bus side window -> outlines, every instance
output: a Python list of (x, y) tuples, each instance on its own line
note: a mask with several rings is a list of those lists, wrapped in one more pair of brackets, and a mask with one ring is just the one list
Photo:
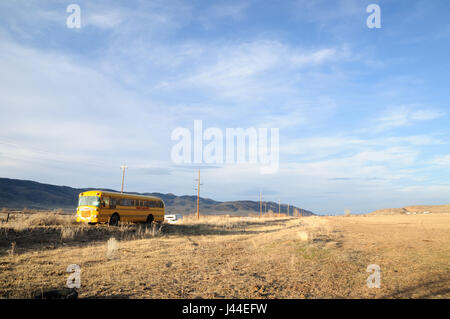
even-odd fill
[(108, 197), (103, 197), (102, 206), (102, 207), (107, 208), (109, 208), (110, 204), (110, 198)]
[(117, 199), (115, 198), (111, 198), (110, 203), (110, 207), (111, 209), (115, 209), (117, 204)]

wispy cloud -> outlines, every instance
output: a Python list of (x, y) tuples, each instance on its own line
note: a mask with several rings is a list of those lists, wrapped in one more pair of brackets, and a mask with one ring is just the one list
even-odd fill
[(435, 165), (442, 166), (450, 168), (450, 153), (449, 155), (439, 156), (433, 159), (430, 163)]
[(207, 7), (201, 11), (196, 18), (205, 29), (209, 30), (213, 29), (217, 27), (221, 20), (225, 19), (226, 20), (239, 21), (245, 18), (247, 11), (251, 5), (249, 1), (242, 1), (231, 3), (233, 2), (216, 2), (211, 5), (213, 6)]
[(376, 119), (377, 126), (374, 128), (378, 131), (383, 131), (400, 127), (409, 126), (422, 121), (428, 121), (436, 119), (443, 116), (445, 114), (443, 112), (429, 108), (421, 108), (410, 106), (402, 106), (390, 108), (380, 117)]

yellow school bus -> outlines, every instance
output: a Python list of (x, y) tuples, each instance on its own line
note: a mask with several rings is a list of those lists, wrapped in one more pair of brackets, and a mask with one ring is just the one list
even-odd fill
[(118, 225), (119, 222), (145, 222), (149, 224), (153, 222), (160, 222), (164, 221), (165, 207), (164, 202), (158, 197), (129, 194), (95, 190), (91, 190), (80, 193), (77, 210), (77, 222), (84, 222), (92, 224), (99, 223), (108, 223), (111, 225)]

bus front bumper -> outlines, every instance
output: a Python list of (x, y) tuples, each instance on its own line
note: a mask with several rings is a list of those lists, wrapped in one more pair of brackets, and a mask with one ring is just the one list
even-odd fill
[(97, 217), (85, 217), (77, 216), (77, 217), (76, 221), (79, 222), (93, 223), (97, 223), (99, 222), (99, 218)]

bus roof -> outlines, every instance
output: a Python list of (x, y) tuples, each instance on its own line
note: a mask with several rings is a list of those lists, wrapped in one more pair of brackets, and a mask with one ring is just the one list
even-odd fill
[(151, 200), (162, 201), (162, 199), (158, 197), (152, 196), (147, 196), (134, 194), (122, 193), (108, 191), (96, 190), (91, 190), (80, 193), (79, 196), (108, 196), (125, 198), (134, 199), (147, 200)]

